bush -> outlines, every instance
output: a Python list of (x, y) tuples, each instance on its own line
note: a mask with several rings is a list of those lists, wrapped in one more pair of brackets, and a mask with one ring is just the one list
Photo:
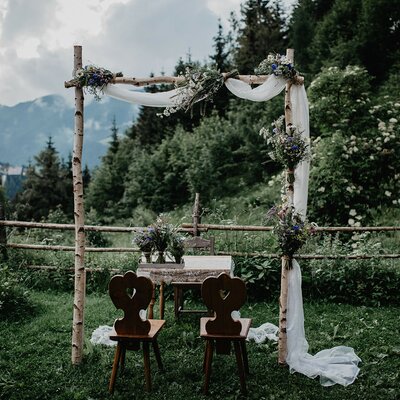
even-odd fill
[(34, 308), (34, 306), (29, 297), (29, 293), (22, 285), (17, 275), (4, 265), (0, 265), (0, 275), (2, 278), (0, 281), (0, 319), (11, 319), (18, 318), (31, 313)]

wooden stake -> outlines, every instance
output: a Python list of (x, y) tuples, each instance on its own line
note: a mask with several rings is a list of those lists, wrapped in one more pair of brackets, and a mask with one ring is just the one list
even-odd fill
[[(292, 271), (290, 270), (291, 260), (285, 254), (281, 259), (281, 287), (279, 304), (280, 308), (279, 315), (279, 331), (278, 354), (278, 363), (281, 365), (286, 365), (287, 347), (287, 318), (286, 320), (287, 308), (288, 282), (288, 274)], [(293, 122), (292, 119), (292, 106), (290, 96), (290, 91), (292, 83), (288, 82), (287, 81), (285, 91), (285, 121), (286, 127)], [(292, 179), (288, 178), (295, 172), (289, 169), (286, 173), (287, 182), (286, 189), (287, 203), (290, 208), (293, 204), (293, 197), (294, 193)], [(286, 55), (293, 65), (294, 57), (294, 49), (287, 49)]]
[(197, 193), (195, 195), (195, 200), (194, 204), (192, 217), (193, 223), (193, 235), (194, 237), (199, 236), (198, 225), (200, 222), (200, 201), (199, 199), (200, 195), (201, 194)]
[[(84, 317), (86, 274), (84, 261), (85, 245), (84, 212), (83, 193), (82, 164), (81, 165), (83, 144), (84, 124), (84, 98), (82, 88), (75, 87), (75, 112), (74, 123), (75, 121), (73, 156), (73, 162), (72, 166), (73, 176), (74, 212), (75, 226), (75, 273), (74, 294), (73, 317), (72, 340), (72, 351), (71, 360), (74, 365), (80, 364), (82, 360), (84, 337)], [(82, 46), (74, 46), (74, 71), (82, 67)]]
[[(0, 225), (0, 253), (1, 257), (5, 262), (8, 258), (7, 253), (7, 239), (6, 228), (4, 225)], [(2, 199), (0, 199), (0, 221), (4, 221), (5, 220), (5, 216), (4, 205), (2, 201)]]

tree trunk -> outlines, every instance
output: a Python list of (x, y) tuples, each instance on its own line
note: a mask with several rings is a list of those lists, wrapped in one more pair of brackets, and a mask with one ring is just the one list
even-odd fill
[[(84, 214), (83, 191), (82, 166), (81, 164), (84, 128), (84, 101), (83, 90), (79, 87), (75, 87), (75, 127), (74, 136), (73, 159), (72, 167), (73, 173), (74, 216), (75, 222), (75, 272), (73, 318), (72, 341), (72, 353), (71, 358), (74, 365), (81, 363), (83, 350), (85, 291), (86, 281), (86, 274), (84, 261), (85, 245)], [(82, 67), (82, 46), (74, 46), (74, 71)]]
[[(282, 365), (286, 365), (287, 347), (287, 322), (286, 318), (287, 310), (288, 280), (288, 276), (291, 272), (290, 266), (291, 264), (290, 258), (285, 255), (281, 258), (281, 288), (279, 306), (280, 306), (279, 319), (279, 331), (278, 354), (278, 363)], [(290, 124), (292, 124), (292, 106), (290, 96), (291, 82), (287, 82), (285, 92), (285, 119), (286, 127)], [(286, 188), (287, 202), (290, 208), (293, 204), (293, 194), (294, 196), (293, 183), (294, 171), (288, 170), (286, 173)], [(287, 49), (286, 56), (290, 59), (293, 65), (294, 57), (294, 49)]]

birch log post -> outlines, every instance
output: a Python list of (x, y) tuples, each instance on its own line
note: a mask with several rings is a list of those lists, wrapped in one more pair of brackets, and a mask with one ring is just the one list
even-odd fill
[[(287, 347), (287, 318), (286, 320), (287, 308), (288, 282), (288, 275), (291, 271), (291, 261), (289, 257), (284, 254), (281, 259), (281, 287), (279, 305), (279, 331), (278, 354), (278, 363), (281, 365), (286, 365)], [(285, 121), (286, 127), (290, 124), (292, 124), (292, 108), (290, 96), (291, 82), (287, 82), (285, 90)], [(294, 171), (288, 169), (286, 172), (286, 190), (287, 202), (290, 208), (293, 204), (293, 197), (294, 193), (293, 186)], [(286, 56), (293, 64), (294, 58), (294, 49), (287, 49)]]
[[(84, 97), (82, 88), (75, 85), (75, 105), (74, 128), (73, 163), (72, 161), (74, 208), (75, 232), (75, 268), (74, 291), (73, 317), (72, 340), (72, 355), (71, 353), (72, 364), (76, 365), (81, 363), (83, 351), (84, 319), (86, 275), (84, 260), (85, 246), (84, 212), (83, 193), (82, 165), (81, 161), (82, 157), (84, 126)], [(74, 73), (77, 69), (82, 68), (82, 46), (74, 46)]]

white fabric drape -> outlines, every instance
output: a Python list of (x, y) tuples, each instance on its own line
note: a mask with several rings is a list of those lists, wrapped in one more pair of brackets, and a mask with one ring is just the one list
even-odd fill
[(107, 95), (114, 98), (132, 103), (153, 107), (163, 107), (174, 106), (179, 100), (179, 92), (175, 89), (170, 91), (153, 93), (149, 93), (141, 91), (133, 91), (119, 86), (117, 85), (109, 84), (104, 87), (103, 92)]
[(322, 350), (313, 356), (308, 353), (308, 343), (305, 337), (303, 303), (301, 285), (301, 272), (300, 267), (297, 261), (293, 259), (293, 268), (288, 275), (287, 329), (287, 356), (286, 361), (290, 368), (290, 373), (299, 372), (311, 378), (319, 376), (321, 385), (326, 386), (330, 386), (336, 384), (346, 386), (354, 382), (359, 372), (358, 363), (361, 361), (352, 348), (344, 346), (337, 346), (333, 348)]
[[(301, 287), (301, 272), (300, 267), (296, 260), (293, 260), (293, 269), (288, 272), (287, 334), (287, 340), (288, 352), (286, 360), (291, 372), (298, 372), (312, 378), (320, 376), (320, 381), (323, 386), (329, 386), (337, 383), (346, 386), (354, 382), (359, 372), (358, 363), (362, 360), (355, 354), (353, 349), (345, 346), (338, 346), (331, 349), (323, 350), (313, 356), (307, 353), (308, 349), (308, 344), (305, 337), (303, 303)], [(231, 78), (226, 80), (225, 85), (233, 94), (240, 98), (259, 102), (268, 100), (276, 96), (285, 88), (286, 82), (283, 78), (272, 75), (261, 85), (254, 88), (244, 82)], [(164, 107), (173, 106), (179, 103), (179, 92), (175, 90), (166, 92), (150, 93), (129, 90), (120, 88), (115, 85), (107, 85), (103, 93), (118, 99), (143, 105), (155, 107)], [(309, 141), (309, 114), (307, 97), (304, 85), (292, 85), (291, 92), (292, 112), (293, 124), (297, 126), (305, 139)], [(294, 206), (296, 211), (306, 216), (307, 208), (309, 169), (309, 161), (304, 161), (295, 169), (294, 198)], [(278, 327), (268, 322), (257, 328), (251, 328), (248, 339), (252, 339), (260, 342), (266, 339), (277, 340)]]
[(236, 96), (240, 98), (258, 102), (270, 100), (281, 92), (285, 87), (286, 81), (282, 78), (274, 75), (270, 75), (266, 81), (262, 84), (253, 89), (249, 84), (242, 81), (232, 78), (227, 79), (225, 82), (225, 86)]

